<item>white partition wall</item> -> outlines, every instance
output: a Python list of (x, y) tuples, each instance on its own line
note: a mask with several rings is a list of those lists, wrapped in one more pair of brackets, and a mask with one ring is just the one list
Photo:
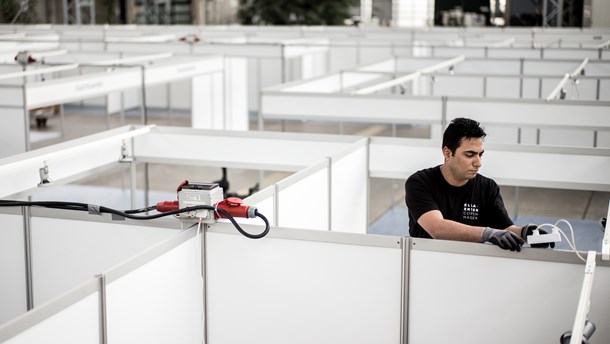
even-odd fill
[(141, 135), (135, 138), (135, 153), (142, 162), (162, 162), (188, 164), (231, 167), (238, 166), (245, 168), (279, 171), (297, 171), (318, 162), (325, 157), (340, 151), (359, 139), (359, 137), (316, 134), (307, 134), (260, 132), (219, 131), (184, 128), (157, 127), (148, 135)]
[(278, 215), (276, 225), (279, 226), (293, 228), (304, 228), (318, 230), (331, 230), (330, 218), (331, 214), (330, 169), (329, 162), (325, 160), (292, 175), (284, 179), (277, 183), (277, 211)]
[(156, 228), (149, 226), (142, 227), (140, 223), (123, 224), (119, 223), (109, 226), (103, 222), (84, 221), (82, 216), (80, 221), (35, 216), (31, 218), (32, 262), (32, 270), (34, 307), (52, 299), (71, 287), (77, 285), (127, 259), (153, 245), (176, 235), (179, 228)]
[(2, 306), (0, 309), (0, 324), (4, 323), (11, 319), (26, 312), (27, 308), (26, 268), (23, 227), (24, 219), (20, 214), (1, 214), (0, 219), (2, 226), (2, 230), (0, 230), (0, 275), (3, 276), (0, 285), (0, 303)]
[(245, 342), (260, 343), (401, 343), (401, 291), (402, 262), (401, 239), (390, 237), (367, 237), (360, 235), (274, 228), (265, 239), (253, 241), (234, 234), (230, 225), (216, 224), (206, 236), (208, 343)]
[[(447, 120), (466, 115), (483, 123), (486, 127), (495, 128), (500, 127), (518, 129), (532, 128), (532, 131), (521, 130), (521, 132), (513, 131), (513, 135), (492, 137), (491, 135), (486, 139), (490, 142), (505, 143), (523, 143), (564, 146), (609, 147), (607, 138), (610, 134), (610, 103), (606, 102), (569, 101), (519, 100), (521, 101), (496, 99), (463, 99), (451, 97), (447, 102)], [(565, 135), (557, 135), (552, 131), (558, 129), (564, 129)]]
[[(3, 100), (3, 105), (0, 105), (1, 116), (3, 124), (0, 130), (0, 158), (9, 156), (27, 151), (29, 148), (29, 139), (27, 139), (29, 131), (29, 119), (26, 115), (26, 111), (16, 103), (16, 106), (10, 107), (6, 106)], [(14, 92), (9, 92), (9, 94), (3, 94), (3, 98), (17, 97), (17, 100), (22, 98), (20, 89), (14, 89)]]
[[(145, 126), (135, 129), (131, 127), (123, 127), (92, 135), (82, 138), (0, 160), (0, 196), (5, 197), (42, 187), (41, 182), (41, 169), (46, 171), (49, 181), (61, 183), (96, 169), (118, 162), (121, 158), (122, 152), (128, 155), (131, 155), (131, 138), (149, 131), (151, 127)], [(122, 151), (122, 147), (126, 148)]]
[(356, 233), (366, 233), (368, 228), (368, 201), (369, 197), (368, 188), (368, 165), (369, 157), (368, 146), (369, 142), (368, 138), (364, 138), (350, 146), (350, 150), (346, 150), (339, 156), (335, 156), (332, 160), (331, 173), (332, 171), (331, 200), (332, 205), (331, 212), (331, 230)]
[[(201, 260), (203, 249), (196, 228), (179, 232), (172, 230), (176, 234), (157, 243), (141, 246), (119, 263), (103, 269), (82, 283), (70, 288), (59, 295), (17, 318), (0, 324), (0, 342), (13, 344), (46, 341), (66, 343), (98, 343), (102, 342), (125, 343), (141, 342), (156, 343), (165, 343), (177, 340), (181, 343), (201, 343), (204, 337), (203, 264)], [(121, 227), (115, 222), (104, 221), (105, 229), (112, 231)], [(142, 234), (158, 225), (145, 220)], [(55, 265), (54, 270), (63, 268)], [(56, 228), (47, 228), (50, 232)], [(106, 233), (96, 236), (103, 237)], [(75, 259), (74, 254), (69, 257)]]
[[(166, 162), (170, 163), (236, 167), (277, 171), (300, 171), (297, 174), (277, 183), (273, 200), (274, 212), (273, 220), (280, 226), (292, 227), (298, 223), (303, 228), (330, 230), (331, 226), (340, 231), (354, 231), (365, 234), (367, 227), (367, 142), (365, 138), (348, 136), (250, 132), (250, 133), (208, 131), (158, 127), (150, 134), (135, 138), (135, 152), (140, 162)], [(330, 177), (328, 167), (321, 167), (320, 159), (331, 158)], [(330, 213), (337, 212), (338, 216), (331, 220)], [(310, 208), (316, 209), (310, 216)]]
[(106, 274), (108, 284), (106, 288), (107, 316), (107, 339), (109, 343), (203, 343), (205, 320), (204, 314), (203, 289), (202, 247), (196, 228), (183, 232), (173, 240), (164, 242), (144, 252), (135, 259), (127, 262)]
[[(552, 262), (545, 259), (553, 257), (553, 252), (544, 252), (546, 258), (522, 259), (520, 253), (497, 254), (498, 248), (474, 244), (476, 248), (462, 248), (473, 244), (414, 239), (410, 257), (409, 316), (409, 343), (483, 343), (492, 339), (494, 343), (514, 343), (517, 332), (518, 341), (526, 343), (555, 343), (563, 333), (571, 330), (584, 274), (584, 263), (579, 263), (575, 255), (564, 257), (565, 263), (558, 259)], [(606, 287), (610, 281), (610, 267), (597, 266), (590, 308), (589, 319), (598, 326), (591, 341), (604, 342), (610, 339), (610, 329), (606, 326), (610, 308)], [(481, 253), (473, 255), (473, 249)]]
[[(603, 191), (610, 191), (610, 176), (602, 172), (610, 169), (610, 150), (603, 148), (587, 148), (543, 147), (528, 145), (513, 145), (487, 144), (484, 162), (481, 173), (495, 180), (501, 185), (540, 187)], [(420, 139), (388, 138), (375, 137), (371, 139), (369, 172), (371, 177), (406, 179), (410, 175), (420, 169), (442, 164), (441, 144), (430, 140)], [(522, 168), (527, 165), (531, 168)]]
[[(8, 156), (29, 150), (30, 137), (29, 122), (29, 110), (37, 108), (85, 100), (104, 98), (107, 114), (121, 112), (134, 106), (141, 106), (142, 122), (148, 123), (148, 99), (152, 99), (150, 105), (157, 106), (162, 105), (166, 109), (176, 108), (189, 109), (193, 127), (199, 128), (244, 130), (248, 129), (248, 116), (245, 99), (246, 89), (243, 64), (232, 60), (226, 64), (222, 56), (178, 57), (168, 58), (172, 54), (158, 54), (121, 58), (103, 58), (102, 54), (91, 57), (80, 55), (71, 58), (84, 61), (89, 58), (94, 59), (88, 67), (89, 71), (83, 74), (80, 68), (78, 73), (74, 73), (77, 64), (48, 67), (47, 76), (21, 85), (6, 85), (0, 89), (0, 105), (6, 124), (1, 140), (0, 157)], [(142, 89), (153, 88), (160, 85), (167, 85), (168, 93), (161, 96), (154, 92), (148, 96)], [(51, 70), (70, 68), (68, 75), (59, 76)], [(170, 92), (172, 86), (180, 88), (186, 85), (186, 90)], [(24, 79), (30, 71), (22, 72)], [(21, 80), (18, 74), (11, 79)], [(42, 68), (36, 73), (43, 73)], [(154, 60), (154, 64), (146, 58)], [(3, 79), (7, 75), (0, 75)]]
[(20, 344), (35, 343), (40, 341), (73, 344), (95, 344), (100, 342), (101, 332), (100, 299), (97, 280), (90, 280), (76, 287), (77, 291), (67, 293), (50, 304), (45, 305), (38, 308), (35, 316), (26, 316), (24, 320), (6, 324), (4, 328), (0, 327), (0, 342), (8, 344)]

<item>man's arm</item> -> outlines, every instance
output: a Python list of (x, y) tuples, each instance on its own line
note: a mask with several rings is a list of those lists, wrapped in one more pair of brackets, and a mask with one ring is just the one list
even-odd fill
[[(514, 225), (509, 226), (504, 230), (500, 230), (468, 225), (454, 221), (444, 219), (441, 212), (437, 210), (432, 210), (425, 213), (418, 219), (418, 223), (435, 239), (480, 242), (489, 241), (498, 246), (504, 249), (520, 251), (520, 247), (524, 241), (521, 237), (522, 228)], [(509, 231), (515, 234), (508, 235)]]
[(516, 226), (517, 225), (512, 225), (504, 229), (509, 230), (513, 232), (519, 236), (522, 237), (522, 227)]
[[(421, 215), (417, 221), (434, 239), (451, 240), (477, 242), (482, 242), (482, 234), (484, 227), (471, 226), (450, 220), (444, 219), (441, 212), (437, 210), (432, 210)], [(520, 227), (513, 226), (519, 229), (518, 234), (520, 234)]]

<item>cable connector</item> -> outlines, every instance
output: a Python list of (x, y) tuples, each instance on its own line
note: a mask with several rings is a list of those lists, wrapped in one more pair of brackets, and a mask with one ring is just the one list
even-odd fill
[(257, 216), (257, 211), (256, 207), (243, 204), (243, 200), (237, 197), (230, 197), (223, 200), (223, 189), (216, 183), (190, 183), (186, 179), (177, 187), (178, 201), (163, 201), (156, 204), (156, 210), (160, 212), (179, 211), (179, 210), (189, 208), (178, 215), (180, 221), (212, 223), (219, 218), (239, 217), (246, 218), (253, 218)]
[(556, 242), (561, 242), (561, 236), (557, 229), (553, 228), (551, 233), (545, 234), (541, 234), (538, 229), (532, 231), (532, 235), (527, 235), (527, 243), (531, 245), (534, 244), (540, 244)]
[[(229, 214), (234, 217), (251, 218), (255, 218), (257, 209), (253, 206), (244, 205), (242, 199), (235, 197), (230, 197), (223, 200), (215, 205), (218, 208), (225, 210)], [(226, 218), (225, 216), (217, 212), (216, 213), (216, 219), (221, 218)]]

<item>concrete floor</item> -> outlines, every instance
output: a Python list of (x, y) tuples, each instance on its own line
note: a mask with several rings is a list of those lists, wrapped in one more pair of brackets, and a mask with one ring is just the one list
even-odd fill
[[(596, 221), (607, 216), (610, 196), (609, 192), (601, 192), (502, 186), (502, 193), (508, 212), (513, 216), (542, 216), (546, 217)], [(341, 133), (371, 136), (389, 136), (394, 133), (401, 137), (428, 137), (430, 128), (413, 126), (399, 126), (394, 128), (383, 125), (333, 125), (305, 122), (293, 122), (265, 121), (265, 130), (274, 131), (316, 132), (337, 134)], [(63, 140), (68, 140), (127, 124), (142, 124), (140, 112), (128, 113), (122, 121), (119, 115), (108, 116), (95, 109), (72, 106), (65, 106), (63, 123), (64, 133)], [(222, 172), (219, 168), (213, 168), (151, 164), (149, 170), (150, 186), (151, 190), (165, 192), (174, 192), (177, 185), (185, 179), (207, 182), (219, 180)], [(393, 180), (372, 178), (370, 182), (370, 196), (369, 222), (372, 223), (395, 207), (404, 208), (404, 180)], [(259, 171), (235, 169), (230, 169), (227, 174), (231, 185), (229, 191), (242, 194), (259, 181)], [(116, 169), (75, 183), (83, 185), (124, 187), (129, 180), (126, 170)], [(170, 115), (163, 111), (149, 110), (149, 124), (180, 126), (186, 127), (190, 125), (188, 114), (175, 112)], [(35, 133), (43, 134), (61, 130), (60, 116), (49, 118), (46, 128), (31, 128)], [(263, 172), (264, 178), (262, 188), (289, 175), (289, 173)], [(33, 143), (32, 149), (59, 142), (60, 138)], [(143, 168), (137, 168), (139, 185), (143, 179)], [(258, 124), (254, 119), (251, 123), (251, 130), (257, 130)]]

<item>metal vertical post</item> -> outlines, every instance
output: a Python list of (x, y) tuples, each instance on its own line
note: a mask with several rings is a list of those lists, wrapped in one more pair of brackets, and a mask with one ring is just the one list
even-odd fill
[(106, 282), (104, 274), (100, 274), (95, 277), (99, 278), (99, 301), (100, 313), (99, 324), (100, 340), (100, 344), (107, 344), (107, 311), (106, 304), (107, 306), (106, 297)]
[(561, 27), (562, 26), (563, 18), (563, 0), (558, 0), (556, 13), (557, 17), (557, 21), (556, 25), (557, 27)]
[(32, 258), (31, 228), (31, 221), (30, 223), (31, 215), (30, 208), (25, 205), (22, 209), (23, 218), (24, 238), (25, 277), (26, 289), (26, 306), (28, 311), (34, 308), (33, 283)]
[(81, 25), (82, 24), (81, 9), (81, 4), (79, 0), (75, 0), (75, 11), (76, 23), (77, 25)]
[(326, 157), (328, 169), (327, 177), (328, 179), (328, 202), (329, 200), (328, 207), (328, 231), (332, 231), (332, 158), (330, 157)]
[(514, 215), (514, 219), (516, 219), (519, 215), (519, 186), (516, 186), (515, 189), (515, 204)]
[(201, 238), (201, 243), (199, 243), (202, 250), (200, 258), (200, 262), (202, 269), (201, 273), (202, 281), (202, 290), (203, 314), (204, 320), (202, 325), (203, 327), (203, 343), (208, 343), (208, 320), (207, 313), (208, 315), (207, 302), (207, 287), (206, 289), (207, 281), (207, 260), (207, 232), (209, 225), (204, 223)]

